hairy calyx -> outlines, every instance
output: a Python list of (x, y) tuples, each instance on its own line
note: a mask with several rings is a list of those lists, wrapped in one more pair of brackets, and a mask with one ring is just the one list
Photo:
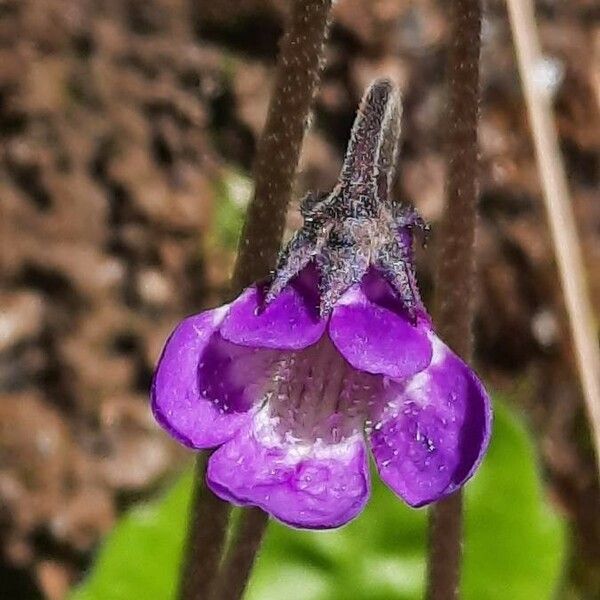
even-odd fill
[(298, 273), (310, 262), (314, 262), (320, 274), (320, 296), (319, 311), (322, 316), (328, 316), (339, 298), (354, 284), (360, 282), (371, 266), (379, 270), (396, 292), (413, 318), (421, 302), (415, 281), (411, 232), (413, 228), (427, 229), (426, 225), (413, 208), (395, 205), (389, 196), (395, 162), (396, 138), (399, 133), (400, 103), (398, 93), (390, 83), (382, 82), (366, 95), (353, 128), (344, 163), (337, 185), (330, 194), (308, 194), (301, 203), (301, 211), (304, 218), (303, 228), (298, 230), (282, 252), (265, 298), (267, 303), (273, 300)]

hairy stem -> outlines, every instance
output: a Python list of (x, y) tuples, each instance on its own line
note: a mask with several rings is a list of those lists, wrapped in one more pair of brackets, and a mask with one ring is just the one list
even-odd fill
[(239, 524), (232, 540), (212, 596), (212, 600), (236, 600), (242, 597), (250, 577), (251, 571), (268, 523), (268, 515), (259, 508), (248, 508), (242, 513)]
[(225, 541), (230, 512), (229, 504), (216, 497), (204, 484), (206, 464), (209, 456), (209, 452), (203, 452), (198, 455), (196, 462), (187, 540), (182, 567), (178, 597), (182, 600), (205, 600), (210, 592), (221, 558)]
[[(320, 77), (325, 42), (329, 27), (329, 16), (332, 0), (295, 0), (286, 31), (282, 39), (275, 81), (266, 122), (257, 150), (254, 171), (255, 188), (243, 228), (233, 280), (233, 292), (237, 293), (252, 282), (265, 277), (274, 267), (280, 249), (286, 214), (292, 192), (303, 140)], [(224, 558), (212, 595), (215, 600), (235, 600), (242, 597), (245, 589), (268, 522), (268, 516), (257, 507), (242, 512), (237, 530)]]
[[(472, 352), (472, 328), (475, 275), (474, 247), (476, 220), (478, 160), (477, 129), (479, 98), (479, 63), (481, 36), (481, 11), (480, 0), (452, 0), (449, 4), (451, 31), (448, 68), (447, 165), (447, 206), (439, 228), (438, 246), (439, 252), (435, 286), (435, 319), (439, 334), (464, 360), (470, 360)], [(462, 495), (458, 492), (433, 506), (430, 512), (427, 596), (428, 600), (450, 600), (458, 597), (460, 580), (462, 525)]]
[(332, 0), (295, 0), (288, 26), (282, 40), (275, 81), (266, 123), (257, 150), (254, 174), (255, 189), (253, 199), (249, 206), (242, 234), (237, 263), (233, 279), (235, 288), (241, 288), (267, 275), (274, 266), (280, 249), (286, 213), (292, 191), (305, 132), (308, 125), (312, 103), (316, 92), (320, 76), (324, 44), (328, 32), (329, 16)]

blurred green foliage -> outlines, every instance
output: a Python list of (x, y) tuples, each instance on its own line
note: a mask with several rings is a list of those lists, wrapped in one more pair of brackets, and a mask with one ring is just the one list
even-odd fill
[(252, 181), (244, 174), (234, 169), (229, 168), (224, 171), (223, 175), (215, 184), (215, 204), (214, 229), (215, 241), (218, 246), (230, 250), (236, 250), (245, 215), (247, 205), (252, 193)]
[[(554, 597), (560, 578), (565, 551), (565, 527), (543, 497), (533, 445), (523, 424), (501, 404), (497, 402), (494, 435), (490, 449), (480, 471), (466, 489), (466, 533), (463, 578), (463, 597), (468, 600), (542, 600)], [(247, 594), (247, 600), (279, 600), (286, 597), (297, 600), (415, 600), (422, 597), (425, 557), (426, 511), (408, 509), (374, 477), (373, 498), (364, 513), (348, 526), (332, 532), (295, 531), (277, 523), (271, 524)], [(74, 593), (71, 600), (168, 600), (174, 597), (189, 495), (191, 477), (186, 473), (163, 499), (131, 511), (117, 526), (100, 551), (95, 567), (84, 585)]]

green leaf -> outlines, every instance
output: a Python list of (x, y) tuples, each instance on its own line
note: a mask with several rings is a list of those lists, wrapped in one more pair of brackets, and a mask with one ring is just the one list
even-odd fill
[(71, 596), (71, 600), (164, 600), (174, 598), (177, 583), (176, 572), (180, 561), (188, 507), (191, 491), (192, 476), (191, 471), (180, 478), (164, 497), (152, 503), (144, 504), (130, 511), (117, 525), (106, 541), (99, 554), (92, 572), (86, 583)]
[(496, 419), (494, 435), (485, 463), (469, 488), (466, 497), (466, 522), (465, 567), (463, 575), (464, 596), (468, 599), (487, 600), (522, 600), (554, 598), (565, 556), (566, 528), (551, 509), (543, 494), (541, 475), (532, 443), (527, 432), (514, 415), (500, 405), (496, 405)]
[[(533, 445), (525, 428), (505, 407), (497, 403), (493, 440), (487, 456), (478, 474), (466, 489), (466, 532), (463, 577), (463, 596), (466, 600), (529, 599), (543, 600), (553, 598), (558, 583), (565, 552), (565, 527), (544, 499)], [(295, 531), (277, 523), (271, 524), (245, 600), (278, 600), (287, 597), (299, 600), (416, 600), (422, 597), (425, 568), (426, 511), (408, 509), (374, 477), (372, 499), (363, 515), (347, 526), (332, 532)], [(173, 596), (189, 494), (190, 476), (186, 475), (163, 500), (132, 512), (118, 525), (100, 553), (95, 569), (86, 584), (73, 596), (73, 600), (136, 600), (140, 598), (170, 600)]]

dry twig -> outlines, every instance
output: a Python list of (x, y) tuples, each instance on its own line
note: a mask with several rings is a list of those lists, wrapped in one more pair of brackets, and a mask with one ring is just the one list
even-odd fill
[(582, 255), (574, 216), (571, 205), (565, 172), (559, 148), (557, 133), (553, 118), (552, 95), (538, 80), (536, 76), (544, 64), (535, 20), (534, 7), (531, 0), (507, 0), (516, 54), (526, 102), (547, 213), (575, 348), (580, 378), (596, 453), (598, 472), (600, 478), (600, 348), (588, 289), (586, 283)]

